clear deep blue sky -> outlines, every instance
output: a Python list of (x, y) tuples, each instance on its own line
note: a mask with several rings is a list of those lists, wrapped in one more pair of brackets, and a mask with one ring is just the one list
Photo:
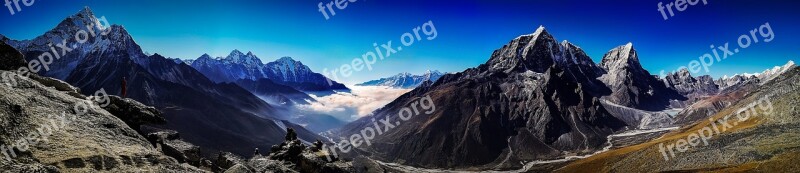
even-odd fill
[(222, 1), (190, 0), (118, 0), (110, 1), (88, 0), (36, 0), (33, 5), (12, 16), (4, 6), (0, 12), (0, 33), (14, 39), (30, 39), (52, 28), (64, 18), (88, 6), (99, 16), (104, 16), (112, 23), (124, 26), (145, 51), (183, 59), (194, 59), (206, 52), (214, 56), (224, 56), (234, 49), (253, 52), (266, 62), (290, 55), (320, 73), (324, 68), (335, 68), (373, 49), (372, 44), (393, 40), (393, 45), (398, 45), (400, 35), (430, 20), (436, 25), (438, 37), (430, 41), (420, 41), (387, 59), (378, 62), (373, 71), (361, 71), (340, 80), (347, 83), (355, 83), (403, 72), (421, 73), (428, 69), (456, 72), (484, 63), (493, 51), (519, 35), (531, 33), (541, 24), (559, 40), (568, 40), (583, 48), (597, 63), (608, 50), (631, 41), (639, 53), (643, 66), (655, 74), (662, 70), (671, 71), (711, 51), (709, 44), (719, 45), (730, 41), (733, 48), (739, 36), (769, 21), (775, 35), (774, 40), (768, 43), (760, 42), (712, 66), (710, 74), (716, 77), (727, 74), (759, 71), (800, 57), (800, 38), (796, 31), (800, 31), (800, 2), (783, 0), (708, 0), (708, 5), (694, 5), (665, 21), (657, 8), (658, 2), (675, 2), (664, 0), (594, 0), (522, 1), (456, 0), (430, 2), (423, 0), (390, 1), (360, 0), (351, 4), (327, 21), (319, 11), (316, 4), (329, 1), (315, 0), (249, 1), (230, 0)]

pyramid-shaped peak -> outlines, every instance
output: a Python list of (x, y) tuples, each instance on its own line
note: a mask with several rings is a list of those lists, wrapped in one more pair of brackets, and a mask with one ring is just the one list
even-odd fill
[(229, 54), (232, 55), (243, 55), (243, 54), (240, 50), (236, 49), (235, 49)]
[(282, 57), (276, 61), (288, 62), (286, 61), (291, 62), (296, 61), (294, 60), (290, 57), (289, 56), (285, 56), (283, 57)]
[(84, 14), (93, 15), (93, 11), (89, 8), (91, 7), (85, 6), (80, 12), (79, 10), (79, 14)]
[[(517, 40), (524, 37), (532, 37), (532, 40), (536, 40), (541, 35), (550, 35), (546, 30), (545, 27), (540, 25), (534, 32), (530, 34), (522, 35), (516, 38), (515, 40)], [(553, 36), (549, 36), (551, 37)]]
[(87, 6), (86, 6), (77, 13), (69, 17), (75, 19), (76, 19), (95, 20), (96, 20), (93, 11)]
[(633, 47), (632, 43), (627, 43), (627, 44), (616, 47), (605, 54), (601, 62), (600, 66), (607, 70), (613, 70), (624, 69), (628, 68), (632, 70), (639, 71), (644, 71), (639, 61), (637, 53)]
[(542, 25), (540, 25), (536, 30), (534, 33), (539, 33), (546, 32), (546, 30), (544, 26)]

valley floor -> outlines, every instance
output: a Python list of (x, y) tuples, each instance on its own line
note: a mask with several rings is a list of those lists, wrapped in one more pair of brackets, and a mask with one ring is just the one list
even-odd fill
[(557, 169), (575, 160), (586, 158), (614, 149), (621, 148), (641, 143), (655, 139), (666, 133), (679, 129), (679, 127), (668, 127), (663, 128), (640, 130), (630, 130), (607, 136), (608, 141), (607, 145), (601, 150), (591, 154), (576, 156), (568, 156), (562, 159), (546, 160), (539, 160), (526, 163), (523, 168), (516, 170), (452, 170), (438, 169), (422, 168), (393, 163), (387, 163), (376, 160), (372, 160), (385, 169), (403, 172), (416, 172), (439, 173), (469, 173), (474, 172), (497, 173), (511, 173), (534, 172), (548, 171)]

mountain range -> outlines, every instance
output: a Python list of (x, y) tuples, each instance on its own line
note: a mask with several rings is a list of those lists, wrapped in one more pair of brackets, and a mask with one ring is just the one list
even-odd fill
[(187, 60), (183, 62), (190, 65), (203, 74), (207, 76), (213, 81), (218, 83), (229, 82), (236, 82), (240, 80), (247, 80), (256, 81), (262, 79), (268, 79), (278, 84), (289, 86), (301, 91), (316, 93), (333, 93), (337, 91), (350, 91), (345, 85), (329, 79), (321, 74), (313, 72), (310, 68), (299, 61), (296, 61), (290, 57), (283, 57), (275, 61), (264, 64), (260, 59), (251, 52), (244, 54), (238, 50), (234, 50), (226, 57), (221, 57), (213, 58), (209, 55), (205, 54), (194, 60)]
[(355, 86), (384, 86), (396, 88), (411, 89), (415, 88), (423, 83), (423, 82), (428, 81), (434, 82), (446, 73), (442, 73), (436, 70), (432, 71), (428, 70), (424, 74), (420, 75), (415, 75), (408, 73), (400, 73), (396, 75), (389, 77), (373, 80), (358, 84)]

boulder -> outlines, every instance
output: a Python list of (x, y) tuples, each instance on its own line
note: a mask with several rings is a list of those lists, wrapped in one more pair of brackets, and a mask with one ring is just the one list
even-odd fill
[(132, 128), (139, 130), (141, 125), (146, 124), (161, 124), (166, 123), (166, 120), (162, 113), (155, 108), (150, 106), (145, 105), (132, 99), (126, 98), (122, 98), (117, 96), (111, 95), (107, 95), (110, 102), (107, 106), (102, 107), (107, 111), (116, 116), (127, 124)]

